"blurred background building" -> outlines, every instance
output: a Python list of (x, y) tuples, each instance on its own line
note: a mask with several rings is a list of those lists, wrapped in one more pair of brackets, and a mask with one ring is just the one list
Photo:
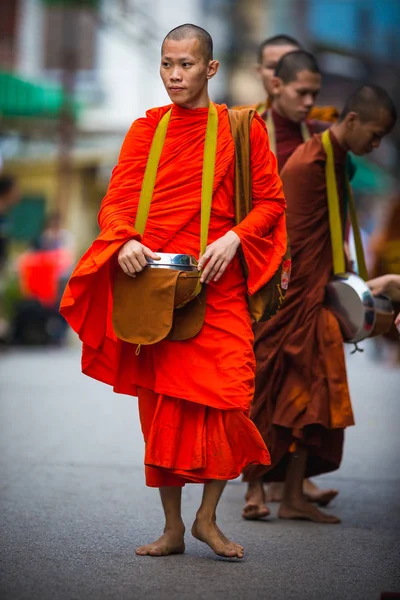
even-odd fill
[[(0, 175), (14, 178), (20, 190), (20, 201), (8, 211), (7, 235), (10, 241), (10, 265), (26, 249), (32, 247), (44, 232), (48, 215), (58, 219), (58, 228), (72, 235), (75, 257), (83, 252), (97, 233), (97, 213), (125, 133), (134, 119), (143, 114), (147, 108), (169, 103), (158, 74), (160, 45), (166, 31), (184, 22), (193, 22), (209, 30), (215, 41), (215, 54), (222, 66), (217, 78), (212, 81), (212, 96), (216, 101), (231, 104), (253, 104), (264, 97), (255, 69), (258, 45), (265, 38), (278, 33), (286, 33), (297, 38), (317, 56), (324, 74), (323, 89), (319, 103), (341, 107), (347, 95), (362, 82), (369, 81), (384, 85), (400, 108), (399, 64), (400, 60), (400, 2), (389, 0), (169, 0), (0, 0)], [(371, 160), (359, 160), (355, 186), (364, 229), (372, 233), (397, 186), (400, 163), (400, 129), (399, 125)]]

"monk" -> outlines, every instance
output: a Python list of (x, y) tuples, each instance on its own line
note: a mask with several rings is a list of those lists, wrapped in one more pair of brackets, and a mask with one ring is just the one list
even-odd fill
[[(200, 219), (204, 142), (210, 105), (208, 82), (217, 74), (219, 63), (213, 58), (211, 37), (204, 29), (187, 23), (171, 31), (163, 41), (160, 74), (172, 104), (149, 110), (144, 117), (134, 122), (126, 137), (99, 215), (100, 234), (78, 264), (64, 295), (61, 311), (83, 342), (82, 368), (84, 373), (112, 386), (115, 392), (138, 396), (140, 419), (145, 442), (145, 465), (146, 485), (159, 488), (165, 516), (164, 531), (159, 540), (136, 549), (138, 555), (162, 556), (184, 552), (185, 529), (181, 514), (181, 489), (187, 483), (204, 483), (203, 497), (192, 528), (194, 537), (207, 544), (218, 555), (231, 558), (243, 558), (243, 547), (229, 540), (216, 525), (216, 508), (227, 481), (238, 477), (244, 467), (250, 464), (269, 465), (269, 453), (259, 433), (249, 417), (249, 410), (254, 391), (255, 364), (252, 325), (246, 298), (266, 283), (271, 276), (268, 267), (271, 256), (271, 241), (265, 237), (285, 213), (285, 202), (274, 155), (270, 152), (265, 124), (257, 117), (253, 119), (250, 135), (253, 209), (241, 223), (235, 226), (234, 199), (234, 145), (226, 106), (214, 105), (218, 115), (218, 132), (212, 205), (207, 249), (200, 259), (201, 280), (206, 286), (206, 312), (204, 325), (197, 337), (184, 341), (164, 340), (151, 346), (137, 347), (116, 338), (111, 321), (113, 271), (120, 268), (134, 278), (147, 266), (147, 258), (158, 259), (157, 252), (182, 253), (198, 256), (200, 244)], [(160, 160), (147, 224), (143, 237), (134, 228), (139, 196), (151, 143), (159, 120), (173, 107)], [(248, 260), (249, 272), (245, 281), (238, 255), (239, 246)]]
[(271, 107), (260, 116), (266, 121), (271, 142), (274, 141), (275, 148), (273, 148), (278, 161), (278, 170), (282, 170), (286, 162), (297, 147), (309, 139), (314, 133), (325, 130), (330, 124), (308, 119), (321, 88), (321, 74), (315, 57), (311, 54), (302, 50), (298, 50), (285, 54), (278, 63), (272, 80), (271, 99)]
[[(266, 122), (270, 138), (271, 146), (277, 158), (279, 171), (283, 168), (288, 159), (298, 146), (305, 142), (313, 134), (326, 129), (331, 123), (308, 119), (309, 115), (313, 108), (321, 87), (321, 74), (315, 57), (306, 51), (297, 49), (286, 53), (281, 57), (275, 69), (275, 73), (271, 78), (268, 70), (265, 77), (272, 102), (270, 108), (262, 112), (261, 116)], [(330, 489), (320, 490), (311, 480), (304, 480), (304, 492), (310, 500), (325, 506), (338, 494), (338, 490)], [(251, 520), (268, 516), (269, 510), (265, 505), (259, 513), (259, 502), (253, 504), (251, 496), (243, 513), (243, 518)], [(265, 501), (278, 502), (282, 500), (283, 484), (278, 482), (270, 482), (266, 491)]]
[[(290, 52), (303, 49), (300, 43), (293, 37), (283, 34), (279, 34), (263, 41), (258, 48), (257, 61), (257, 73), (263, 86), (266, 95), (265, 100), (252, 106), (260, 115), (272, 106), (274, 80), (276, 67), (283, 56)], [(336, 120), (338, 116), (338, 112), (334, 107), (326, 106), (313, 106), (311, 111), (310, 118), (320, 120), (324, 122), (332, 122)]]
[[(320, 133), (297, 149), (287, 162), (282, 172), (282, 179), (287, 200), (288, 233), (292, 248), (293, 274), (284, 305), (279, 313), (269, 322), (255, 326), (255, 350), (257, 358), (256, 389), (251, 417), (271, 449), (272, 464), (266, 467), (254, 465), (245, 469), (244, 477), (249, 483), (248, 503), (257, 504), (260, 512), (264, 509), (262, 481), (284, 481), (283, 499), (279, 509), (279, 517), (287, 519), (305, 519), (321, 523), (339, 523), (339, 518), (324, 513), (308, 501), (303, 492), (302, 483), (304, 478), (332, 471), (340, 466), (345, 428), (354, 424), (347, 382), (342, 337), (337, 320), (323, 305), (325, 287), (333, 273), (333, 264), (325, 176), (326, 157)], [(337, 184), (343, 223), (345, 222), (345, 180), (347, 151), (362, 155), (378, 147), (382, 138), (394, 127), (396, 112), (392, 101), (383, 89), (374, 85), (366, 85), (357, 90), (348, 100), (338, 122), (330, 128), (330, 139), (333, 147)]]

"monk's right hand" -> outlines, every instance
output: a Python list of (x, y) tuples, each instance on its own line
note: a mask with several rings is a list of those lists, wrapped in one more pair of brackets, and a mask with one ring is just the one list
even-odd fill
[(146, 267), (148, 263), (147, 264), (146, 256), (154, 260), (158, 260), (161, 258), (145, 246), (136, 240), (130, 240), (123, 245), (118, 254), (118, 262), (122, 270), (129, 276), (134, 277)]

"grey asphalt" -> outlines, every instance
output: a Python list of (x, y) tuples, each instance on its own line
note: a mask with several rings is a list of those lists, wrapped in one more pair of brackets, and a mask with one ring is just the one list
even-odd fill
[[(343, 464), (339, 472), (319, 478), (319, 483), (340, 488), (340, 494), (330, 509), (344, 520), (341, 525), (327, 526), (303, 522), (283, 522), (273, 518), (261, 524), (241, 521), (244, 487), (238, 480), (229, 484), (218, 511), (221, 529), (246, 547), (246, 558), (240, 563), (216, 558), (209, 549), (188, 535), (186, 555), (160, 558), (135, 557), (134, 547), (159, 536), (163, 522), (156, 490), (145, 488), (142, 465), (143, 447), (135, 399), (113, 394), (110, 389), (80, 374), (79, 348), (67, 349), (16, 351), (0, 355), (0, 434), (1, 600), (72, 600), (211, 599), (216, 598), (278, 600), (378, 600), (383, 592), (400, 592), (400, 502), (399, 498), (400, 418), (400, 373), (372, 363), (370, 352), (349, 357), (349, 374), (357, 426), (348, 430)], [(189, 529), (200, 498), (200, 486), (187, 486), (184, 491), (184, 518)]]

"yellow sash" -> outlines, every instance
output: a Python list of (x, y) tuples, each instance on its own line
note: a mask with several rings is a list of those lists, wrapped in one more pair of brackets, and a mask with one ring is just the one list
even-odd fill
[[(333, 149), (328, 129), (322, 135), (322, 141), (326, 155), (326, 164), (325, 169), (329, 217), (330, 231), (333, 259), (333, 268), (334, 274), (341, 274), (345, 273), (344, 239), (336, 177), (335, 174)], [(355, 244), (359, 276), (366, 281), (368, 277), (361, 237), (356, 211), (354, 199), (348, 177), (346, 172), (345, 178), (346, 192), (348, 200), (350, 217)]]
[[(201, 211), (200, 253), (203, 254), (207, 246), (208, 234), (211, 210), (214, 178), (218, 125), (218, 114), (214, 105), (210, 101), (205, 139), (202, 178)], [(154, 189), (158, 167), (167, 131), (172, 109), (170, 109), (162, 118), (158, 124), (151, 146), (146, 167), (140, 196), (135, 224), (135, 229), (143, 236), (147, 221)], [(201, 286), (199, 279), (196, 292), (200, 292)]]

